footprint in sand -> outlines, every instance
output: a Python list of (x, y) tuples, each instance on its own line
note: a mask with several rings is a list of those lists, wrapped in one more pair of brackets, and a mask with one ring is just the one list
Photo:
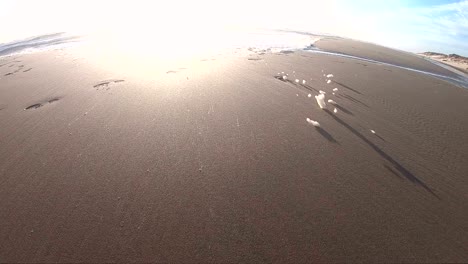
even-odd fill
[(50, 99), (43, 102), (37, 103), (36, 103), (25, 108), (24, 110), (28, 110), (35, 109), (42, 107), (47, 104), (50, 104), (58, 101), (62, 98), (56, 97), (51, 99)]
[(23, 72), (27, 72), (33, 69), (31, 68), (28, 69), (23, 71)]
[(36, 104), (31, 105), (25, 108), (24, 110), (36, 109), (41, 107), (44, 105), (40, 103), (36, 103)]
[(185, 70), (187, 70), (187, 68), (181, 67), (176, 70), (170, 70), (166, 72), (166, 74), (177, 73), (180, 71)]
[(118, 79), (110, 79), (108, 80), (102, 81), (93, 86), (97, 90), (104, 89), (105, 87), (105, 90), (109, 90), (110, 88), (109, 86), (112, 84), (123, 82), (126, 80)]

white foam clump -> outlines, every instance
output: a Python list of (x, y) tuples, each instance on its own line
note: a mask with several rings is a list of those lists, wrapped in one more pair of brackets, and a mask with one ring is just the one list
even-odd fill
[(332, 93), (332, 95), (335, 95), (335, 93)]
[(325, 95), (324, 94), (320, 94), (316, 96), (315, 97), (320, 108), (322, 109), (326, 108), (325, 97)]
[(321, 90), (318, 92), (321, 94), (325, 94), (327, 93)]
[(333, 112), (336, 113), (338, 112), (337, 108), (334, 108)]
[(334, 104), (337, 104), (334, 100), (330, 99), (329, 98), (328, 103)]
[(320, 123), (316, 121), (312, 120), (309, 118), (306, 119), (309, 124), (311, 124), (316, 127), (320, 127)]
[(331, 82), (331, 80), (327, 80), (327, 84), (330, 84)]
[(312, 95), (310, 94), (308, 94), (309, 99)]
[(306, 84), (306, 80), (304, 80), (303, 79), (302, 84)]
[(338, 88), (334, 88), (332, 89), (334, 92), (338, 91)]
[(295, 79), (295, 82), (298, 83), (299, 83), (299, 79)]
[(283, 75), (285, 76), (282, 76), (283, 81), (284, 80), (287, 80), (287, 76)]
[(330, 78), (334, 77), (334, 75), (333, 74), (329, 74), (325, 77)]
[(375, 134), (376, 132), (374, 130), (370, 130), (371, 132), (371, 133)]

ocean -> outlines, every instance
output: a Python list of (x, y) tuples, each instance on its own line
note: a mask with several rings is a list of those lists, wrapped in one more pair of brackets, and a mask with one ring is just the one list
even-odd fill
[[(138, 49), (143, 46), (151, 48), (144, 52), (152, 52), (165, 49), (169, 46), (173, 47), (173, 52), (185, 53), (183, 51), (188, 48), (195, 45), (204, 46), (206, 50), (213, 50), (215, 49), (230, 52), (236, 50), (240, 50), (246, 52), (269, 52), (273, 53), (280, 52), (292, 52), (296, 50), (303, 50), (308, 52), (319, 53), (326, 55), (344, 57), (382, 65), (391, 66), (432, 76), (452, 83), (468, 89), (468, 76), (461, 72), (436, 62), (432, 61), (431, 62), (450, 70), (458, 74), (458, 78), (450, 77), (401, 66), (364, 58), (326, 51), (321, 50), (314, 46), (315, 42), (323, 38), (336, 36), (299, 31), (289, 30), (263, 29), (257, 29), (253, 30), (231, 30), (220, 32), (213, 32), (211, 36), (204, 35), (197, 39), (194, 34), (186, 36), (186, 32), (172, 32), (167, 36), (162, 35), (157, 32), (146, 32), (144, 36), (119, 36), (111, 35), (112, 42), (105, 43), (105, 45), (112, 46), (119, 45), (120, 42), (130, 42), (135, 44), (125, 48)], [(63, 32), (31, 37), (6, 43), (0, 44), (0, 58), (5, 57), (22, 54), (26, 54), (50, 50), (73, 48), (80, 45), (96, 41), (96, 35), (75, 35)], [(235, 52), (239, 54), (245, 54), (242, 52)]]

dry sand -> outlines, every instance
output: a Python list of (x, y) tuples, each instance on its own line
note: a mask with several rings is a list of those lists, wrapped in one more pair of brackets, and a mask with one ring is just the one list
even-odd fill
[[(468, 262), (468, 139), (468, 91), (436, 78), (398, 68), (308, 52), (255, 55), (255, 59), (222, 55), (186, 64), (146, 68), (145, 74), (138, 74), (133, 65), (117, 69), (103, 67), (69, 50), (24, 55), (0, 61), (0, 259), (4, 262), (300, 262)], [(440, 73), (448, 72), (417, 57), (393, 51), (379, 53), (363, 44), (349, 47), (360, 54)], [(337, 114), (322, 110), (308, 93), (317, 94), (322, 90), (339, 105)], [(283, 71), (289, 73), (289, 79), (306, 79), (306, 86), (279, 81), (274, 75)], [(321, 123), (320, 130), (307, 123), (306, 117)], [(334, 73), (333, 83), (327, 85), (324, 73)], [(335, 87), (340, 88), (335, 97), (330, 94)]]

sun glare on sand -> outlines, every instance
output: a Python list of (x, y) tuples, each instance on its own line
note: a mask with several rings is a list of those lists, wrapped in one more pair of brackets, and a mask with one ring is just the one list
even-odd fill
[(156, 56), (160, 58), (169, 58), (176, 59), (189, 56), (199, 56), (219, 49), (226, 43), (226, 31), (231, 29), (229, 19), (222, 16), (219, 6), (215, 1), (203, 1), (206, 3), (183, 1), (137, 1), (133, 3), (123, 2), (109, 2), (108, 5), (97, 7), (100, 11), (88, 18), (86, 25), (77, 25), (85, 27), (92, 32), (91, 37), (93, 41), (105, 47), (110, 51), (116, 51), (126, 53), (130, 53), (134, 56)]
[[(242, 26), (232, 26), (227, 18), (223, 18), (220, 13), (213, 13), (213, 10), (219, 10), (219, 7), (213, 9), (206, 7), (218, 5), (214, 2), (203, 5), (186, 1), (182, 2), (171, 2), (137, 1), (133, 4), (109, 3), (109, 7), (102, 6), (98, 9), (103, 10), (89, 17), (87, 23), (93, 25), (84, 30), (88, 40), (84, 48), (88, 55), (92, 54), (97, 61), (107, 67), (138, 71), (148, 71), (163, 64), (167, 67), (175, 66), (182, 64), (189, 65), (204, 59), (209, 59), (218, 54), (229, 45), (230, 41), (234, 38), (232, 32), (240, 29)], [(197, 69), (203, 67), (197, 65)]]
[[(240, 0), (232, 1), (203, 0), (195, 1), (184, 0), (162, 1), (137, 0), (129, 1), (112, 1), (108, 0), (96, 1), (87, 0), (77, 1), (46, 0), (40, 2), (30, 2), (32, 6), (25, 11), (33, 18), (38, 16), (38, 25), (31, 25), (35, 27), (48, 28), (52, 31), (83, 35), (87, 41), (82, 46), (85, 52), (105, 67), (118, 68), (136, 71), (136, 66), (141, 71), (148, 71), (164, 63), (168, 67), (194, 62), (212, 58), (218, 54), (226, 54), (227, 48), (238, 47), (248, 48), (252, 41), (258, 41), (245, 32), (262, 28), (286, 28), (297, 29), (294, 25), (316, 25), (320, 28), (320, 23), (332, 24), (335, 19), (327, 14), (328, 10), (333, 10), (332, 5), (314, 1), (302, 3), (303, 8), (295, 8), (293, 12), (283, 3), (273, 2), (265, 0), (255, 1)], [(54, 13), (48, 7), (54, 6)], [(321, 19), (327, 15), (327, 20)], [(276, 38), (268, 41), (278, 41)], [(318, 21), (311, 23), (311, 19)], [(197, 68), (204, 68), (197, 64)], [(319, 6), (321, 11), (317, 12)]]
[[(302, 25), (312, 26), (322, 22), (328, 25), (333, 24), (334, 19), (326, 14), (333, 5), (315, 1), (301, 3), (302, 8), (295, 8), (291, 11), (286, 4), (266, 0), (254, 1), (240, 0), (236, 1), (208, 0), (191, 1), (187, 0), (157, 1), (142, 0), (124, 1), (114, 1), (106, 0), (98, 1), (84, 0), (75, 2), (52, 0), (45, 0), (45, 4), (32, 8), (41, 11), (42, 6), (54, 6), (54, 13), (48, 16), (51, 10), (37, 13), (46, 14), (40, 18), (41, 23), (45, 23), (43, 17), (59, 30), (69, 32), (92, 32), (91, 36), (109, 49), (130, 52), (147, 56), (148, 52), (164, 57), (198, 55), (221, 48), (231, 41), (240, 42), (232, 37), (232, 31), (256, 28), (289, 28), (300, 29), (295, 26)], [(60, 29), (56, 27), (57, 21), (62, 24)], [(321, 19), (327, 15), (328, 20)]]

